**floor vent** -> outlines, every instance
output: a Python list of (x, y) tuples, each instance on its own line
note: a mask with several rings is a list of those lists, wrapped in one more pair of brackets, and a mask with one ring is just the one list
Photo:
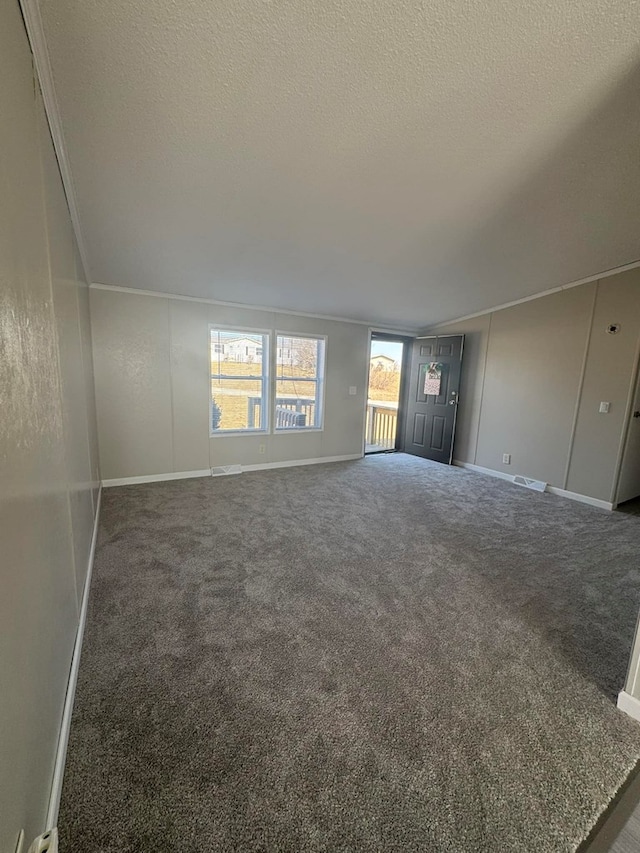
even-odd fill
[(236, 465), (231, 465), (212, 467), (211, 474), (213, 477), (218, 476), (223, 476), (242, 473), (242, 466), (238, 464), (234, 464)]
[(513, 478), (513, 482), (518, 485), (540, 492), (544, 492), (547, 485), (545, 482), (532, 479), (519, 475), (515, 475)]

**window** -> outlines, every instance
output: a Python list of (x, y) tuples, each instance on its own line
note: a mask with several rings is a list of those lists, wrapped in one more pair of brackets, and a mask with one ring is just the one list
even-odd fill
[(276, 343), (276, 373), (275, 430), (294, 429), (321, 429), (323, 421), (323, 392), (325, 361), (325, 338), (278, 335)]
[(211, 436), (233, 432), (266, 431), (268, 427), (268, 334), (215, 328), (210, 326), (211, 373), (210, 420)]

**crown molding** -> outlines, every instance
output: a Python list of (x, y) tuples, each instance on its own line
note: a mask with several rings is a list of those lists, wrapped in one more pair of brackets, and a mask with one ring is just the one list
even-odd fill
[(280, 314), (366, 326), (371, 330), (387, 332), (391, 334), (397, 334), (409, 337), (414, 337), (416, 333), (415, 329), (396, 327), (398, 328), (384, 327), (370, 320), (362, 320), (334, 315), (299, 311), (270, 306), (234, 302), (202, 297), (195, 297), (186, 295), (93, 282), (89, 285), (91, 289), (113, 291), (121, 293), (183, 301), (194, 302), (246, 310), (260, 311), (272, 314)]
[(85, 242), (83, 236), (73, 182), (54, 84), (53, 74), (47, 47), (38, 0), (19, 0), (25, 26), (33, 57), (35, 71), (40, 88), (53, 145), (56, 156), (85, 279), (88, 284), (91, 280)]
[(556, 293), (635, 269), (640, 267), (640, 259), (603, 271), (575, 281), (526, 296), (519, 299), (498, 305), (491, 308), (438, 323), (427, 327), (419, 332), (419, 336), (428, 336), (427, 332), (478, 317), (494, 313), (501, 310), (544, 297)]

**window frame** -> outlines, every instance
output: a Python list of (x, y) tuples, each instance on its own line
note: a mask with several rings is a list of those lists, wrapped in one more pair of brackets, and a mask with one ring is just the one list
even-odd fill
[[(275, 329), (272, 359), (272, 367), (273, 385), (271, 395), (271, 402), (272, 434), (276, 435), (290, 433), (324, 432), (325, 418), (326, 368), (328, 342), (328, 336), (323, 334), (307, 333)], [(276, 427), (276, 408), (278, 376), (278, 341), (280, 337), (292, 339), (306, 339), (322, 343), (322, 360), (317, 366), (316, 379), (303, 379), (300, 381), (316, 383), (316, 410), (319, 414), (319, 425), (312, 425), (300, 427)]]
[[(251, 328), (240, 325), (221, 324), (210, 322), (208, 326), (208, 358), (209, 370), (208, 375), (209, 397), (208, 412), (209, 438), (218, 438), (230, 436), (236, 437), (246, 435), (263, 435), (271, 433), (272, 406), (271, 371), (272, 367), (271, 360), (271, 330)], [(212, 410), (213, 392), (212, 379), (214, 375), (211, 368), (212, 356), (211, 350), (213, 341), (210, 335), (214, 331), (239, 333), (240, 337), (244, 335), (262, 336), (261, 376), (257, 377), (262, 381), (262, 405), (264, 412), (261, 421), (263, 425), (259, 427), (215, 430), (212, 429)], [(221, 378), (225, 378), (224, 374), (216, 374)], [(239, 362), (229, 362), (230, 366)], [(251, 377), (236, 377), (242, 379)], [(221, 356), (225, 353), (216, 353)]]

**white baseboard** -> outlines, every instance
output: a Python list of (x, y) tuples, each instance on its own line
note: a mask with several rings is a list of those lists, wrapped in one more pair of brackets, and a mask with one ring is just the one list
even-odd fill
[[(546, 492), (603, 509), (611, 511), (615, 508), (615, 504), (599, 499), (547, 485)], [(513, 483), (513, 475), (458, 460), (452, 460), (455, 466), (467, 469)]]
[[(191, 471), (156, 474), (104, 480), (102, 484), (106, 488), (110, 487), (168, 481), (182, 479), (204, 477), (212, 477), (211, 468)], [(243, 472), (310, 465), (325, 463), (349, 461), (362, 458), (362, 453), (354, 454), (274, 462), (269, 462), (245, 465), (241, 465), (241, 471)]]
[(197, 470), (178, 472), (170, 472), (159, 474), (136, 476), (103, 480), (102, 485), (106, 488), (118, 486), (141, 484), (191, 478), (206, 477), (211, 477), (211, 468)]
[(302, 466), (326, 463), (351, 461), (362, 458), (362, 453), (354, 454), (295, 460), (254, 464), (250, 465), (242, 465), (242, 471), (252, 471)]
[(547, 486), (547, 491), (552, 494), (567, 498), (603, 509), (611, 511), (615, 508), (615, 504), (599, 499), (551, 486)]
[(640, 721), (640, 701), (623, 690), (618, 694), (617, 707), (622, 711), (636, 720)]
[(492, 469), (487, 468), (470, 463), (457, 460), (454, 459), (452, 463), (455, 466), (474, 471), (474, 472), (483, 474), (507, 481), (513, 483), (513, 475), (508, 474)]
[(57, 823), (69, 735), (79, 668), (81, 652), (86, 620), (89, 595), (97, 540), (102, 492), (102, 486), (100, 486), (96, 508), (87, 571), (83, 591), (79, 620), (72, 656), (61, 725), (54, 764), (54, 771), (46, 819), (46, 830), (54, 828)]

